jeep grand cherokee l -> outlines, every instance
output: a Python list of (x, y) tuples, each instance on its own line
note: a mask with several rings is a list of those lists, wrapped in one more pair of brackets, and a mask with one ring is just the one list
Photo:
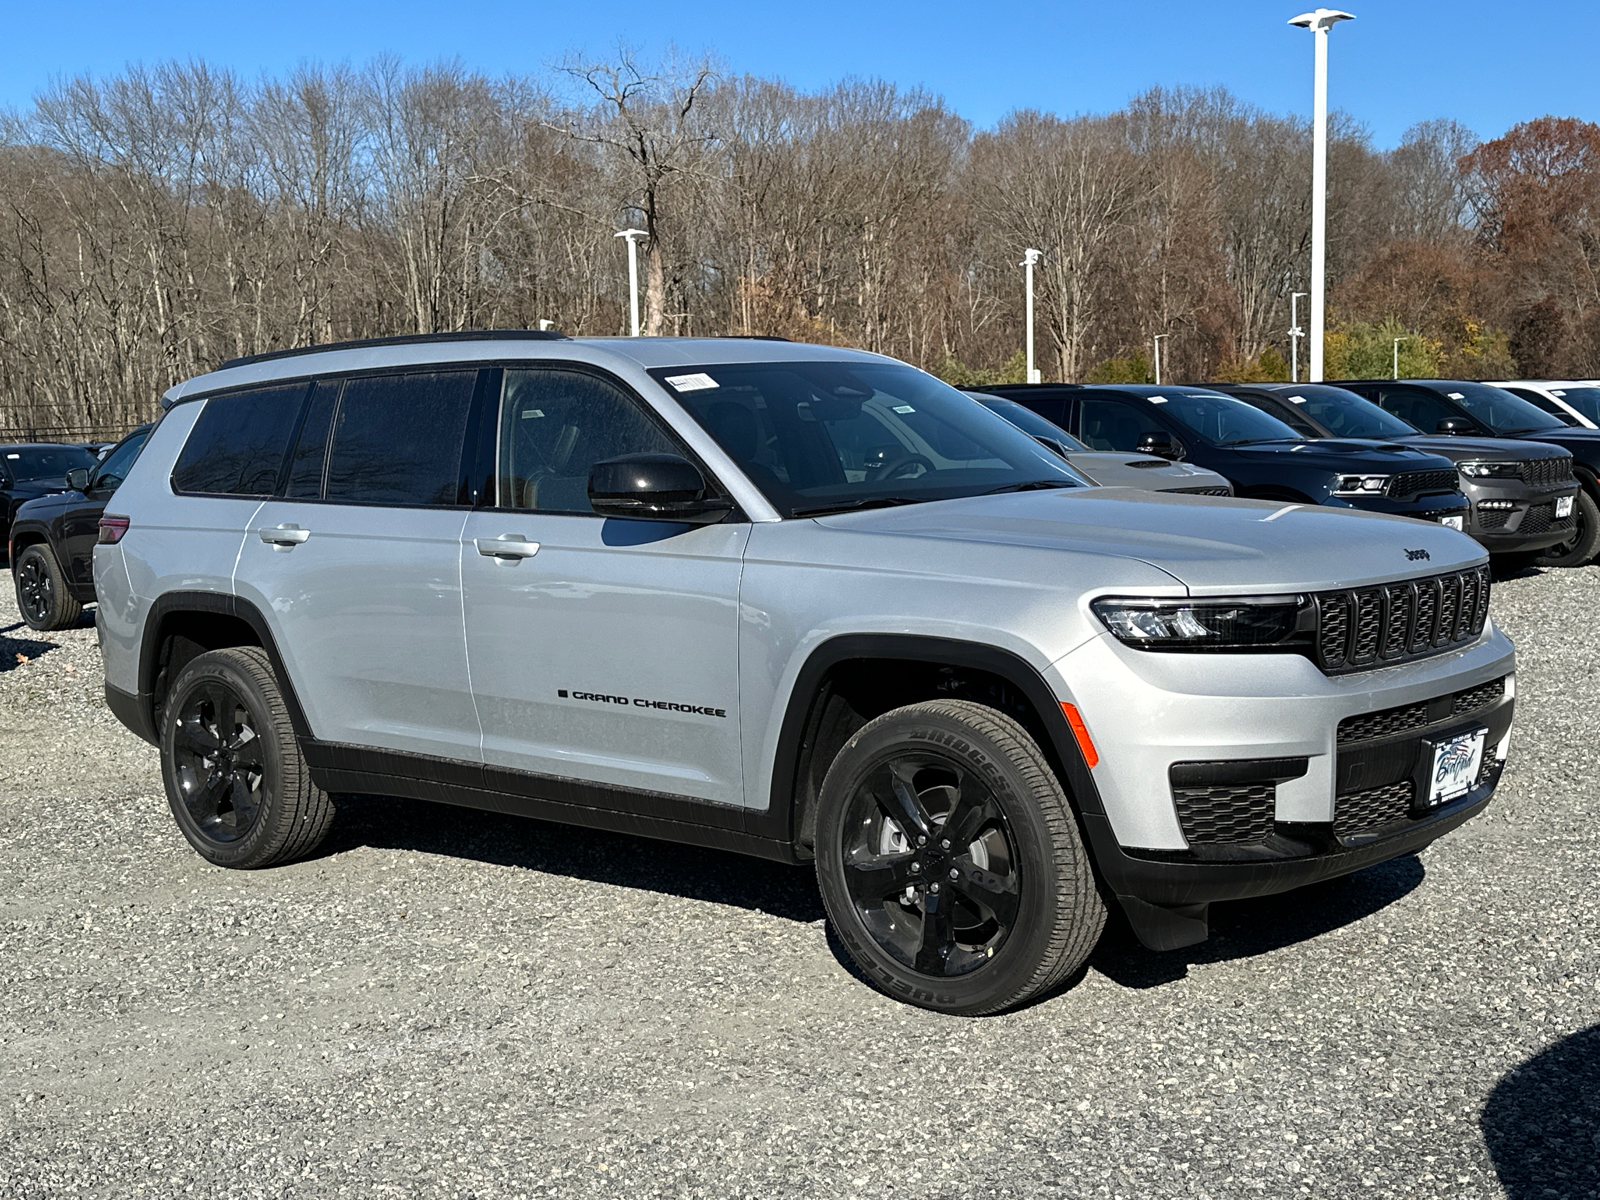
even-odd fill
[(1148, 946), (1171, 949), (1206, 938), (1209, 901), (1283, 891), (1414, 851), (1484, 810), (1502, 774), (1514, 704), (1514, 649), (1490, 620), (1487, 557), (1469, 537), (1439, 525), (1328, 507), (1085, 487), (1037, 441), (932, 377), (888, 358), (830, 347), (719, 340), (572, 340), (519, 333), (439, 336), (246, 358), (178, 386), (104, 520), (94, 565), (108, 704), (129, 727), (158, 745), (172, 816), (192, 847), (216, 865), (259, 868), (313, 852), (342, 792), (420, 797), (814, 864), (832, 924), (868, 979), (893, 996), (948, 1013), (993, 1013), (1043, 993), (1083, 964), (1116, 902)]

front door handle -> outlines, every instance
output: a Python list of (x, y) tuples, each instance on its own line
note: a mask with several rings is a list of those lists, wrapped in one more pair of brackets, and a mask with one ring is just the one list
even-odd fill
[(540, 543), (530, 541), (520, 534), (504, 534), (497, 538), (475, 538), (475, 545), (480, 555), (511, 563), (535, 556), (540, 548)]
[(291, 523), (286, 523), (273, 528), (262, 528), (257, 531), (260, 538), (263, 542), (280, 549), (288, 549), (307, 541), (310, 536), (310, 531)]

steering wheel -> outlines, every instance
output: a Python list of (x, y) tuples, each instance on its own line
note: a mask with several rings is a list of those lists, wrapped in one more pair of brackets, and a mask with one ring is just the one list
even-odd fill
[(910, 451), (903, 452), (877, 467), (872, 476), (874, 482), (885, 481), (894, 477), (907, 467), (920, 464), (930, 473), (936, 470), (934, 464), (924, 456)]

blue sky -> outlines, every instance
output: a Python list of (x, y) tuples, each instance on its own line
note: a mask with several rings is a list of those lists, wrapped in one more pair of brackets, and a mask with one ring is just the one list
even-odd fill
[[(85, 2), (8, 4), (0, 37), (0, 106), (25, 107), (36, 90), (58, 75), (113, 73), (129, 62), (200, 56), (252, 76), (310, 60), (363, 62), (386, 50), (416, 62), (452, 56), (490, 75), (546, 67), (570, 52), (604, 55), (623, 38), (648, 54), (668, 47), (713, 52), (732, 70), (779, 77), (809, 89), (849, 76), (876, 76), (938, 92), (962, 115), (985, 127), (1018, 106), (1069, 114), (1111, 110), (1151, 84), (1221, 85), (1270, 110), (1306, 112), (1310, 103), (1311, 35), (1286, 24), (1296, 4), (1253, 0), (1205, 6), (1154, 0), (1140, 4), (1059, 0), (1054, 3), (926, 0), (919, 3), (828, 0), (775, 3), (686, 0), (622, 7), (570, 1), (536, 3), (307, 0), (138, 3)], [(1600, 20), (1593, 1), (1541, 0), (1514, 6), (1467, 0), (1446, 4), (1354, 2), (1357, 18), (1332, 34), (1331, 103), (1366, 124), (1379, 146), (1393, 145), (1412, 122), (1452, 116), (1485, 137), (1543, 113), (1600, 118), (1600, 79), (1593, 62)]]

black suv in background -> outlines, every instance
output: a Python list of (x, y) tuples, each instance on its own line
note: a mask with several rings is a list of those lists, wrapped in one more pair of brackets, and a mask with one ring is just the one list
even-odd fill
[(1354, 437), (1395, 442), (1453, 459), (1461, 476), (1461, 489), (1471, 504), (1466, 530), (1504, 566), (1542, 560), (1535, 555), (1551, 547), (1562, 547), (1574, 537), (1574, 507), (1579, 486), (1572, 472), (1572, 457), (1567, 451), (1548, 443), (1426, 434), (1353, 392), (1329, 384), (1223, 384), (1216, 388), (1246, 401), (1286, 423), (1307, 438)]
[(1446, 435), (1503, 438), (1541, 442), (1559, 446), (1574, 457), (1574, 472), (1581, 486), (1574, 510), (1575, 538), (1563, 546), (1552, 546), (1541, 555), (1544, 563), (1577, 566), (1591, 562), (1600, 550), (1600, 431), (1570, 427), (1551, 414), (1501, 388), (1474, 382), (1442, 380), (1346, 380), (1330, 382), (1360, 395), (1417, 428)]
[(18, 509), (10, 531), (10, 558), (19, 609), (25, 622), (36, 631), (66, 628), (77, 621), (83, 605), (95, 601), (91, 554), (99, 536), (99, 522), (108, 500), (132, 466), (152, 426), (147, 424), (134, 430), (98, 461), (90, 454), (90, 465), (72, 467), (57, 483), (57, 492), (30, 500)]
[(1441, 456), (1398, 445), (1373, 441), (1308, 439), (1283, 422), (1236, 397), (1201, 387), (1042, 385), (1000, 385), (987, 390), (1020, 403), (1061, 426), (1095, 450), (1136, 451), (1187, 461), (1222, 474), (1241, 497), (1356, 508), (1423, 519), (1464, 530), (1468, 507), (1453, 462)]
[(66, 490), (65, 475), (69, 470), (94, 467), (98, 460), (95, 454), (83, 446), (55, 443), (22, 443), (0, 446), (0, 545), (5, 543), (18, 508), (31, 499), (51, 493), (58, 493)]

